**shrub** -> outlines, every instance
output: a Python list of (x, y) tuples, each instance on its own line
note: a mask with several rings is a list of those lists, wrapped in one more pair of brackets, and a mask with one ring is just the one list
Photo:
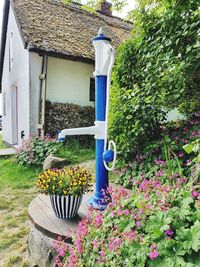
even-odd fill
[(152, 1), (140, 1), (137, 8), (133, 13), (132, 17), (135, 23), (134, 27), (134, 31), (130, 39), (126, 43), (122, 44), (117, 54), (116, 65), (113, 76), (112, 113), (111, 134), (118, 145), (118, 151), (122, 151), (121, 155), (129, 160), (145, 147), (144, 140), (150, 141), (158, 138), (161, 131), (160, 124), (163, 123), (166, 113), (170, 110), (176, 108), (187, 116), (199, 110), (200, 96), (199, 92), (200, 70), (199, 65), (200, 55), (199, 51), (200, 47), (198, 36), (200, 29), (199, 10), (198, 12), (199, 5), (197, 0), (181, 1), (176, 0), (172, 1), (157, 1), (153, 6)]
[(17, 151), (16, 155), (18, 163), (22, 165), (42, 165), (44, 160), (47, 156), (51, 154), (55, 154), (58, 150), (61, 144), (57, 143), (56, 139), (53, 139), (48, 136), (44, 137), (45, 138), (34, 136), (23, 141), (22, 145)]

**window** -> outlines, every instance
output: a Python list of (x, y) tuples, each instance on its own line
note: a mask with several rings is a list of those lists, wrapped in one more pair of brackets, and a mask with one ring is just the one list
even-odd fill
[(13, 33), (12, 31), (10, 35), (9, 46), (9, 70), (11, 71), (13, 67)]
[(95, 100), (95, 78), (90, 78), (90, 101), (94, 102)]

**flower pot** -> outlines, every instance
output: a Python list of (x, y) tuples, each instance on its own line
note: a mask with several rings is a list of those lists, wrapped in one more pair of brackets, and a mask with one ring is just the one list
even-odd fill
[(79, 208), (81, 204), (83, 195), (81, 194), (77, 195), (50, 195), (50, 198), (51, 204), (56, 216), (60, 218), (64, 218), (68, 219), (72, 218), (76, 216)]

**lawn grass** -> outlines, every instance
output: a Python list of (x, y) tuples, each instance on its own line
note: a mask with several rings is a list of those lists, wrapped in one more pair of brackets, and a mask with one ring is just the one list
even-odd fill
[(0, 131), (0, 149), (8, 148), (4, 143), (3, 145), (2, 137), (2, 133)]
[(9, 158), (1, 158), (0, 161), (0, 217), (1, 217), (0, 224), (0, 267), (23, 266), (21, 267), (29, 266), (27, 246), (27, 241), (29, 233), (29, 228), (27, 208), (32, 199), (39, 193), (35, 186), (35, 180), (40, 170), (39, 168), (29, 168), (18, 165), (14, 157)]
[[(0, 267), (9, 267), (16, 266), (25, 267), (30, 266), (28, 255), (27, 242), (29, 234), (29, 222), (27, 209), (32, 199), (38, 195), (39, 191), (35, 185), (36, 178), (41, 170), (39, 167), (25, 167), (20, 165), (16, 162), (16, 158), (14, 156), (10, 157), (6, 157), (0, 158), (0, 235)], [(60, 156), (67, 157), (71, 157), (72, 164), (79, 164), (88, 169), (94, 170), (94, 161), (95, 153), (93, 148), (83, 149), (77, 146), (71, 147), (69, 148), (63, 147), (60, 152)], [(0, 148), (5, 148), (2, 144), (1, 135), (0, 138)], [(86, 161), (86, 163), (81, 163), (82, 161)]]
[(95, 149), (93, 148), (82, 148), (78, 146), (76, 147), (68, 147), (62, 146), (57, 153), (56, 156), (67, 159), (72, 164), (78, 164), (82, 162), (88, 161), (89, 160), (93, 160), (95, 157)]

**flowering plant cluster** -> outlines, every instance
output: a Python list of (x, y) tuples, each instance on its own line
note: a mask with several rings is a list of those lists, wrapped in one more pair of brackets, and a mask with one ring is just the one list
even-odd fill
[(57, 139), (52, 139), (48, 134), (44, 137), (33, 136), (24, 140), (21, 147), (17, 150), (16, 157), (19, 164), (24, 165), (36, 165), (40, 166), (43, 162), (46, 157), (51, 154), (55, 154), (58, 150), (60, 146), (60, 144), (55, 140)]
[[(186, 120), (175, 122), (171, 122), (167, 124), (163, 125), (163, 132), (161, 140), (159, 142), (155, 141), (148, 143), (142, 153), (138, 153), (135, 158), (133, 162), (127, 163), (122, 162), (118, 165), (118, 169), (115, 171), (117, 178), (116, 182), (128, 188), (132, 188), (132, 180), (140, 177), (144, 175), (149, 177), (153, 175), (159, 175), (159, 172), (164, 172), (169, 175), (167, 176), (173, 175), (172, 176), (178, 173), (180, 174), (189, 175), (191, 165), (195, 163), (194, 155), (199, 149), (200, 125), (200, 114), (196, 112), (190, 120)], [(163, 169), (165, 166), (165, 172)]]
[(89, 189), (92, 185), (92, 175), (86, 170), (82, 168), (78, 167), (74, 168), (70, 167), (69, 168), (59, 169), (49, 169), (39, 174), (39, 176), (36, 184), (40, 188), (42, 193), (48, 194), (67, 195), (72, 195), (77, 194), (84, 193), (89, 190)]
[(141, 178), (133, 181), (133, 192), (122, 189), (115, 189), (109, 188), (105, 196), (105, 200), (109, 203), (106, 210), (102, 212), (90, 209), (90, 217), (80, 222), (78, 232), (75, 237), (73, 246), (68, 246), (61, 241), (55, 242), (54, 247), (57, 252), (56, 263), (58, 267), (67, 266), (73, 267), (84, 266), (167, 266), (200, 266), (200, 261), (199, 257), (200, 249), (200, 184), (197, 178), (189, 181), (186, 177), (181, 177), (176, 175), (168, 179), (157, 176), (149, 178)]
[(182, 150), (181, 146), (186, 144), (189, 140), (193, 142), (198, 139), (199, 127), (196, 120), (190, 122), (191, 127), (181, 126), (175, 130), (175, 128), (165, 130), (164, 145), (162, 149), (159, 149), (160, 144), (156, 144), (153, 148), (153, 157), (148, 162), (148, 155), (139, 155), (136, 162), (127, 164), (124, 168), (124, 182), (128, 181), (127, 185), (132, 188), (132, 192), (122, 189), (115, 189), (109, 188), (105, 195), (105, 201), (108, 201), (107, 209), (103, 212), (90, 209), (90, 217), (80, 222), (78, 232), (75, 236), (73, 245), (68, 246), (61, 240), (55, 243), (54, 247), (57, 252), (56, 263), (58, 267), (67, 266), (71, 267), (86, 266), (90, 267), (97, 266), (160, 266), (164, 267), (173, 266), (186, 266), (191, 267), (200, 266), (200, 260), (199, 256), (200, 250), (200, 178), (198, 174), (190, 176), (190, 168), (195, 154), (188, 154)]

